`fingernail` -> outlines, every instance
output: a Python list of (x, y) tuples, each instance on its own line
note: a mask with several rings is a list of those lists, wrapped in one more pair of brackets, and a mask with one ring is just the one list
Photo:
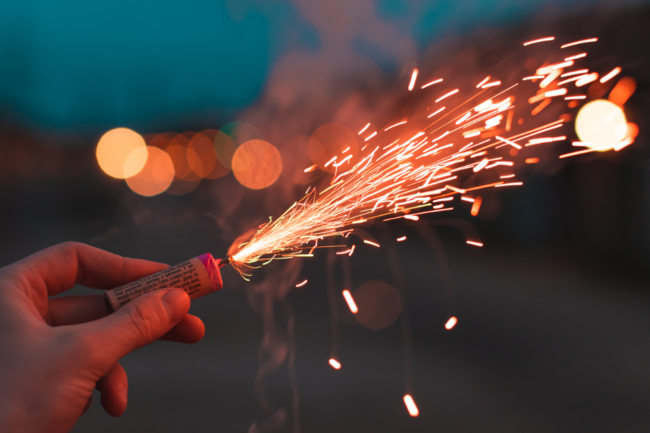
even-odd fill
[(186, 292), (180, 289), (176, 289), (169, 292), (163, 296), (162, 300), (166, 306), (170, 314), (172, 322), (176, 322), (182, 319), (189, 309), (190, 299)]
[(124, 402), (126, 404), (128, 400), (128, 389), (124, 386), (120, 388), (118, 392), (120, 397)]

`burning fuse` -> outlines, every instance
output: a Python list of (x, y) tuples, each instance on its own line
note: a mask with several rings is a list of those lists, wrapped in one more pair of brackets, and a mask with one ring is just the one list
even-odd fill
[(106, 292), (104, 296), (108, 310), (112, 312), (134, 299), (142, 295), (155, 290), (166, 288), (180, 288), (187, 292), (192, 300), (222, 289), (223, 285), (219, 269), (229, 262), (218, 259), (214, 259), (211, 254), (207, 253), (155, 273)]

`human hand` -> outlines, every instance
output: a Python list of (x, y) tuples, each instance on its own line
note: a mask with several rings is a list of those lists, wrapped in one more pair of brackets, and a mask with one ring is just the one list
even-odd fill
[(143, 260), (126, 258), (83, 244), (69, 242), (46, 249), (0, 270), (0, 432), (68, 432), (90, 404), (92, 392), (95, 387), (101, 392), (101, 404), (110, 415), (119, 416), (126, 410), (128, 386), (126, 372), (117, 361), (128, 353), (159, 339), (189, 343), (197, 342), (204, 336), (204, 325), (198, 317), (187, 314), (190, 307), (190, 297), (181, 289), (163, 289), (143, 295), (108, 316), (102, 294), (48, 298), (70, 289), (76, 284), (101, 289), (109, 289), (164, 269), (167, 265)]

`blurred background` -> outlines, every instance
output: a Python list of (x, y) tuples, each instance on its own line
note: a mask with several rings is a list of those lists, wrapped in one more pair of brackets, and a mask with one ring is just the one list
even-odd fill
[[(419, 65), (428, 61), (449, 76), (479, 78), (524, 41), (551, 34), (564, 41), (597, 36), (600, 66), (617, 65), (636, 82), (624, 113), (641, 131), (634, 144), (620, 152), (599, 153), (528, 167), (521, 174), (525, 187), (489, 193), (478, 216), (457, 215), (477, 227), (485, 247), (471, 248), (458, 230), (432, 218), (367, 227), (382, 244), (404, 235), (409, 240), (386, 249), (363, 248), (345, 262), (324, 251), (297, 264), (274, 263), (247, 283), (230, 267), (223, 270), (225, 290), (194, 302), (191, 311), (205, 319), (206, 338), (192, 347), (160, 342), (128, 356), (123, 362), (130, 379), (129, 409), (117, 420), (104, 413), (98, 402), (79, 420), (74, 432), (207, 431), (248, 432), (445, 432), (650, 431), (650, 152), (648, 147), (650, 3), (637, 1), (394, 1), (390, 0), (126, 2), (36, 1), (4, 3), (0, 10), (0, 266), (59, 242), (75, 239), (119, 254), (174, 264), (206, 252), (222, 258), (233, 240), (245, 230), (285, 211), (319, 175), (295, 177), (307, 164), (301, 151), (317, 126), (335, 121), (355, 127), (372, 114), (374, 103)], [(173, 166), (172, 177), (164, 169), (147, 167), (149, 178), (125, 180), (109, 176), (111, 161), (100, 167), (98, 144), (108, 130), (116, 142), (166, 149), (159, 167)], [(360, 296), (371, 280), (380, 280), (398, 289), (402, 311), (381, 325), (351, 315), (340, 293), (346, 287)], [(237, 146), (254, 138), (274, 145), (265, 159), (281, 158), (284, 169), (263, 180), (235, 178), (228, 163)], [(410, 417), (401, 399), (409, 392), (421, 411), (417, 418)], [(343, 366), (336, 371), (327, 362), (334, 354)], [(459, 319), (453, 330), (444, 329), (451, 315)], [(183, 149), (184, 161), (174, 157), (174, 149)], [(295, 290), (293, 286), (306, 278), (309, 284)], [(265, 335), (273, 347), (261, 347)], [(471, 64), (466, 71), (451, 66)]]

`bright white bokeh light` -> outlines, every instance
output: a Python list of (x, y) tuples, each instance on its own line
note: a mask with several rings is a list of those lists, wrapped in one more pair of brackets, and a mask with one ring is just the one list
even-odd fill
[(609, 150), (624, 139), (627, 131), (627, 123), (625, 115), (623, 111), (618, 105), (606, 100), (595, 100), (585, 105), (579, 112), (576, 119), (575, 124), (577, 134), (582, 142), (589, 147), (595, 150)]

